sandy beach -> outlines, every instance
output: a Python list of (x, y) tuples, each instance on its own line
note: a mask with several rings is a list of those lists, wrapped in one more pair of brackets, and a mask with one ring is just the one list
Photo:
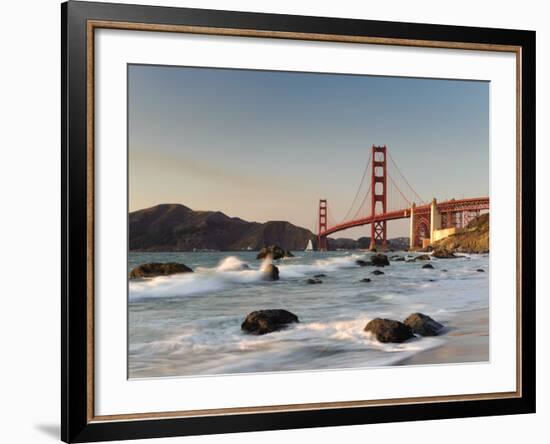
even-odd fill
[(417, 354), (401, 361), (396, 365), (423, 365), (459, 363), (486, 362), (490, 360), (489, 335), (489, 308), (469, 310), (459, 314), (452, 320), (448, 324), (442, 333), (446, 340), (440, 346), (427, 350), (421, 351)]

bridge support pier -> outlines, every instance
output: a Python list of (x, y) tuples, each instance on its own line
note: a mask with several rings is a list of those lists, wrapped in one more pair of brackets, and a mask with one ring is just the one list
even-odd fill
[(410, 216), (409, 223), (410, 221), (409, 234), (409, 247), (412, 251), (416, 246), (415, 233), (415, 211), (416, 205), (413, 201), (410, 211)]
[(440, 211), (438, 208), (436, 199), (433, 197), (430, 207), (430, 243), (434, 241), (434, 231), (442, 229), (442, 219)]

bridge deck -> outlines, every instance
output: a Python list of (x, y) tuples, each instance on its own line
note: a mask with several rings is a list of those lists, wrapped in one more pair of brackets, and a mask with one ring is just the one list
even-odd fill
[[(411, 208), (406, 208), (395, 210), (384, 213), (369, 216), (344, 222), (328, 228), (324, 231), (318, 234), (322, 237), (351, 228), (370, 224), (374, 222), (394, 220), (409, 218), (411, 214)], [(485, 210), (489, 210), (489, 197), (478, 197), (480, 198), (455, 199), (439, 202), (436, 205), (441, 213), (450, 212)], [(430, 212), (431, 204), (425, 204), (415, 207), (414, 214), (425, 214)]]

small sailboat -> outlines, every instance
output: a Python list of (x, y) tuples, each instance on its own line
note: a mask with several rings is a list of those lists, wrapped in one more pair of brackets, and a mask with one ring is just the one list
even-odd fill
[(305, 249), (306, 253), (308, 251), (313, 251), (313, 245), (311, 239), (308, 242), (308, 243)]

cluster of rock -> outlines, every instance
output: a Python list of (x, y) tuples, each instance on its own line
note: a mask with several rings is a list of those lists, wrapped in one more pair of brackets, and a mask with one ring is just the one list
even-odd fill
[(360, 259), (356, 260), (356, 264), (362, 267), (367, 266), (371, 266), (380, 267), (389, 266), (390, 264), (388, 257), (386, 255), (378, 253), (379, 254), (375, 254), (371, 255), (368, 261)]
[(283, 259), (281, 258), (295, 257), (291, 252), (280, 247), (276, 245), (270, 245), (270, 246), (262, 248), (257, 255), (257, 259), (261, 259), (270, 258), (273, 260)]
[(375, 336), (378, 341), (385, 343), (400, 343), (412, 338), (416, 334), (422, 336), (437, 336), (443, 328), (443, 325), (434, 320), (430, 317), (421, 313), (413, 313), (402, 322), (396, 320), (377, 318), (371, 321), (365, 326), (364, 331), (369, 332)]
[[(400, 343), (412, 338), (416, 335), (425, 336), (434, 336), (439, 335), (444, 326), (427, 315), (420, 313), (413, 313), (402, 322), (396, 320), (377, 318), (368, 322), (363, 331), (370, 332), (379, 341), (383, 343)], [(282, 309), (267, 309), (254, 311), (248, 314), (241, 325), (241, 329), (247, 333), (257, 335), (262, 335), (282, 330), (294, 323), (299, 323), (299, 318), (292, 312)]]
[[(132, 279), (171, 275), (173, 274), (194, 272), (193, 270), (184, 264), (175, 262), (163, 263), (152, 262), (139, 265), (130, 271), (130, 277)], [(439, 248), (432, 249), (432, 255), (424, 254), (419, 255), (413, 258), (406, 258), (402, 256), (392, 256), (391, 260), (396, 262), (400, 261), (415, 262), (430, 261), (432, 256), (440, 259), (455, 258), (459, 257), (451, 251)], [(269, 259), (276, 260), (290, 257), (294, 257), (292, 253), (276, 245), (271, 245), (262, 249), (257, 256), (258, 259)], [(384, 267), (390, 265), (390, 259), (385, 254), (377, 253), (370, 256), (368, 260), (362, 259), (356, 259), (356, 264), (362, 267), (372, 266), (375, 267)], [(262, 266), (261, 270), (264, 274), (266, 280), (279, 280), (279, 271), (278, 267), (270, 263)], [(323, 274), (316, 274), (313, 279), (309, 279), (305, 282), (311, 284), (323, 283), (319, 278), (326, 276)], [(382, 275), (385, 273), (379, 270), (374, 270), (371, 274), (378, 275)], [(421, 267), (424, 269), (433, 269), (434, 267), (430, 264), (426, 264)], [(243, 264), (241, 269), (249, 269), (247, 265)], [(477, 272), (484, 272), (484, 270), (478, 269)], [(371, 280), (363, 280), (363, 282), (368, 282)]]
[(443, 248), (434, 248), (432, 252), (432, 256), (439, 259), (450, 259), (459, 257), (451, 250), (450, 250)]

